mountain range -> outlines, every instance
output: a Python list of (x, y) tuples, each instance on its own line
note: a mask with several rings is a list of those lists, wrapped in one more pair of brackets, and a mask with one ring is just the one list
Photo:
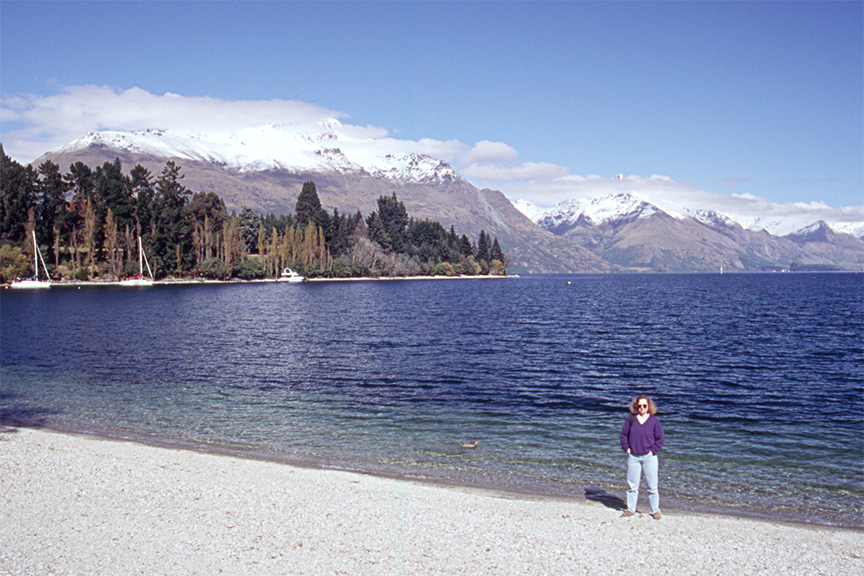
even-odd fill
[(667, 202), (652, 203), (638, 194), (620, 193), (584, 200), (568, 200), (555, 205), (537, 217), (537, 223), (544, 229), (587, 249), (605, 261), (625, 269), (663, 271), (702, 271), (711, 270), (744, 271), (785, 269), (790, 268), (823, 269), (864, 269), (864, 241), (848, 233), (838, 233), (823, 221), (818, 221), (800, 231), (783, 236), (775, 236), (763, 229), (748, 229), (723, 214), (707, 210), (690, 210)]
[(562, 202), (542, 212), (523, 202), (512, 203), (499, 191), (474, 187), (446, 162), (425, 154), (400, 151), (398, 141), (366, 137), (332, 118), (311, 128), (276, 123), (238, 131), (206, 134), (163, 130), (90, 133), (33, 161), (34, 167), (49, 159), (64, 169), (79, 161), (92, 167), (119, 159), (127, 171), (139, 163), (156, 177), (169, 159), (181, 166), (185, 186), (192, 192), (217, 192), (231, 211), (250, 208), (261, 213), (292, 213), (304, 181), (314, 180), (323, 207), (343, 213), (363, 212), (364, 217), (377, 209), (377, 197), (395, 192), (413, 218), (436, 220), (476, 239), (481, 229), (496, 237), (510, 261), (509, 271), (520, 273), (651, 271), (690, 271), (787, 269), (791, 266), (858, 270), (864, 268), (864, 240), (817, 222), (793, 234), (777, 237), (764, 230), (751, 230), (714, 211), (692, 211), (630, 193)]

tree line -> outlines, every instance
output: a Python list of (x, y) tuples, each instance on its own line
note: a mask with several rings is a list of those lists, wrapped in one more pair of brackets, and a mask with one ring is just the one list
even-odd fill
[(476, 243), (437, 222), (410, 218), (403, 203), (394, 195), (379, 197), (376, 210), (364, 218), (360, 212), (350, 215), (323, 210), (314, 182), (305, 182), (292, 215), (260, 214), (248, 208), (229, 214), (221, 197), (214, 192), (192, 192), (183, 185), (181, 168), (169, 160), (157, 177), (138, 164), (126, 176), (119, 158), (93, 169), (78, 161), (64, 174), (58, 165), (48, 160), (35, 168), (11, 160), (0, 145), (0, 282), (31, 274), (33, 258), (32, 236), (34, 232), (52, 277), (81, 280), (120, 278), (138, 273), (138, 237), (156, 278), (166, 278), (256, 279), (277, 277), (283, 268), (290, 267), (309, 277), (365, 277), (431, 275), (505, 275), (506, 258), (497, 242), (482, 230)]

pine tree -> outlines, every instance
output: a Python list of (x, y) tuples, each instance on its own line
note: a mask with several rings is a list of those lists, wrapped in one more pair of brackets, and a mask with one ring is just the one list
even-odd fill
[(395, 191), (391, 197), (383, 196), (378, 198), (378, 212), (384, 233), (389, 242), (389, 246), (386, 247), (393, 250), (398, 253), (405, 253), (407, 246), (407, 228), (409, 221), (407, 211), (403, 203), (398, 201)]
[(313, 220), (315, 216), (321, 209), (321, 205), (314, 182), (312, 181), (305, 182), (299, 195), (295, 207), (296, 217), (301, 228), (305, 228), (308, 223)]
[(261, 219), (260, 215), (256, 212), (248, 208), (244, 207), (239, 216), (239, 228), (241, 236), (245, 244), (247, 253), (253, 253), (257, 252), (258, 246), (258, 235)]
[(156, 195), (153, 201), (153, 228), (155, 228), (154, 243), (155, 257), (160, 258), (166, 270), (181, 270), (185, 268), (184, 263), (175, 261), (178, 253), (184, 258), (191, 257), (191, 233), (190, 218), (185, 208), (188, 200), (189, 192), (180, 182), (184, 177), (180, 172), (180, 167), (175, 165), (173, 161), (168, 161), (156, 183)]
[(7, 240), (15, 243), (26, 242), (23, 226), (27, 217), (27, 211), (33, 204), (36, 192), (36, 174), (30, 166), (23, 166), (5, 155), (0, 144), (0, 239)]
[(389, 237), (386, 232), (378, 212), (374, 211), (365, 220), (367, 227), (367, 237), (374, 242), (386, 249), (392, 249), (392, 245)]
[(130, 193), (134, 199), (133, 202), (133, 216), (135, 223), (135, 235), (139, 236), (151, 229), (152, 217), (152, 202), (155, 195), (151, 173), (138, 163), (130, 172)]
[(490, 260), (501, 262), (503, 265), (504, 261), (504, 256), (499, 244), (498, 240), (496, 235), (494, 240), (492, 248), (490, 252)]
[(41, 194), (41, 200), (39, 210), (39, 219), (38, 226), (41, 230), (36, 234), (44, 240), (50, 242), (54, 245), (53, 256), (54, 264), (59, 264), (59, 239), (61, 218), (66, 209), (65, 195), (66, 187), (58, 165), (50, 161), (45, 161), (37, 168), (40, 176), (39, 190)]
[(460, 249), (460, 254), (463, 256), (470, 256), (474, 255), (474, 248), (470, 240), (467, 235), (463, 234), (461, 238)]
[(477, 246), (477, 259), (487, 262), (487, 264), (490, 259), (490, 250), (488, 238), (484, 230), (481, 230)]

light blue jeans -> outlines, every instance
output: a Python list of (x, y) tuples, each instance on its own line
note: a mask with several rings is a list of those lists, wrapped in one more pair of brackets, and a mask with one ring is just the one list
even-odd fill
[(628, 453), (627, 470), (627, 478), (629, 489), (627, 492), (627, 507), (632, 512), (636, 512), (640, 482), (640, 477), (644, 474), (648, 490), (649, 502), (652, 514), (660, 512), (659, 503), (658, 478), (658, 473), (659, 467), (657, 455), (651, 455), (635, 456)]

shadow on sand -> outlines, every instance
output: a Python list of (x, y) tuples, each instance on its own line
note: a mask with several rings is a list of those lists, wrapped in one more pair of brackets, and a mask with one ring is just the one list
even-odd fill
[(588, 500), (598, 502), (609, 508), (616, 510), (622, 510), (626, 509), (626, 503), (624, 499), (613, 495), (601, 489), (589, 487), (585, 489), (585, 498)]

